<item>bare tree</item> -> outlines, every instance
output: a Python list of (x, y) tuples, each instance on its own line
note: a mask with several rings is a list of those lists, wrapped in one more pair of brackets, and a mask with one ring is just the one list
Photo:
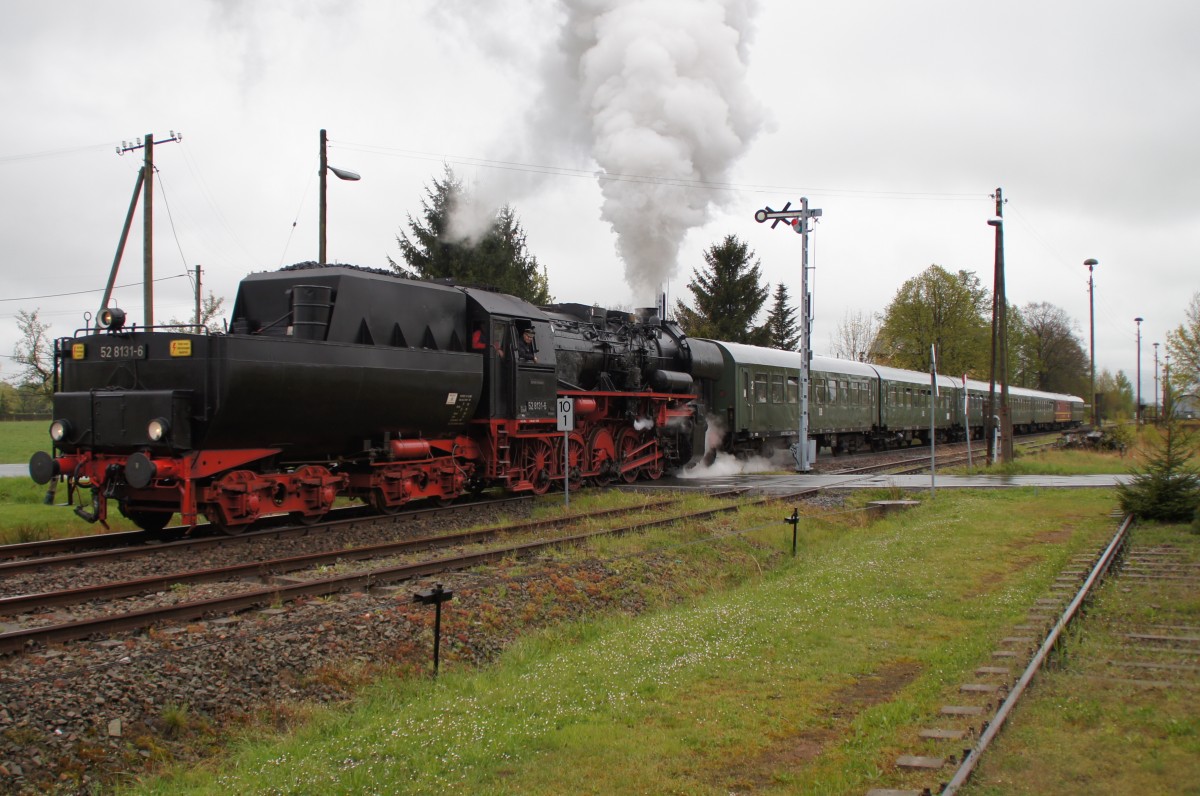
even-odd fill
[(874, 361), (879, 327), (877, 318), (872, 314), (859, 311), (852, 312), (847, 310), (833, 335), (830, 336), (830, 354), (835, 357), (860, 361)]
[(41, 322), (38, 316), (41, 309), (32, 311), (18, 310), (17, 323), (21, 338), (13, 350), (13, 360), (22, 367), (18, 383), (42, 385), (51, 381), (53, 374), (53, 340), (49, 335), (49, 325)]
[(48, 401), (52, 396), (54, 369), (53, 365), (54, 341), (49, 332), (49, 325), (39, 321), (39, 309), (31, 312), (19, 310), (17, 316), (20, 339), (13, 348), (12, 360), (22, 368), (17, 377), (17, 386), (33, 392), (41, 399)]
[[(207, 327), (209, 331), (214, 333), (222, 331), (222, 323), (218, 320), (223, 311), (224, 297), (216, 297), (211, 290), (201, 303), (201, 310), (200, 325)], [(167, 325), (190, 326), (195, 326), (195, 317), (184, 320), (172, 318)]]

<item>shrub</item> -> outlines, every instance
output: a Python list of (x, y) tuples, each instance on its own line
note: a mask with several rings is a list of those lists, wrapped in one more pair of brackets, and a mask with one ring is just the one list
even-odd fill
[(1131, 471), (1133, 478), (1129, 484), (1118, 485), (1117, 492), (1122, 510), (1139, 518), (1171, 522), (1186, 522), (1195, 518), (1200, 502), (1200, 474), (1189, 463), (1193, 456), (1194, 435), (1184, 431), (1180, 423), (1172, 419), (1167, 424), (1161, 440), (1152, 444), (1144, 467), (1134, 467)]

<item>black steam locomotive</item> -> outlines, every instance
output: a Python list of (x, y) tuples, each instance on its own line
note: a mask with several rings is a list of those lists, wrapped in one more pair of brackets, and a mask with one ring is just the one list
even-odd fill
[[(359, 498), (387, 514), (420, 497), (448, 500), (489, 486), (544, 494), (556, 482), (652, 479), (689, 458), (703, 439), (703, 413), (695, 407), (697, 380), (716, 380), (724, 364), (714, 343), (690, 338), (652, 311), (628, 314), (569, 304), (540, 309), (509, 295), (469, 287), (401, 279), (388, 272), (307, 264), (245, 278), (239, 288), (227, 334), (207, 334), (188, 327), (127, 327), (119, 309), (101, 312), (102, 327), (58, 340), (52, 438), (56, 454), (36, 453), (29, 464), (32, 478), (41, 484), (62, 477), (83, 518), (104, 522), (111, 499), (129, 519), (145, 529), (161, 529), (176, 512), (189, 527), (201, 516), (233, 533), (267, 515), (287, 513), (304, 522), (321, 518), (339, 497)], [(576, 426), (566, 438), (556, 427), (558, 397), (574, 396)]]

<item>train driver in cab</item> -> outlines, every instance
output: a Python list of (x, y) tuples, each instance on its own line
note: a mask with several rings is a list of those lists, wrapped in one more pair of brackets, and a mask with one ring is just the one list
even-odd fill
[(523, 329), (517, 343), (516, 348), (519, 362), (537, 362), (536, 349), (534, 341), (534, 331), (531, 325)]

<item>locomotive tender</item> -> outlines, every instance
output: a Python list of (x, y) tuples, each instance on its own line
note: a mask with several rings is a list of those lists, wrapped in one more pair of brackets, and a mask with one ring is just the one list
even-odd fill
[[(31, 478), (42, 484), (64, 479), (79, 516), (103, 523), (111, 500), (140, 528), (162, 529), (176, 512), (187, 527), (203, 517), (233, 533), (268, 515), (286, 513), (301, 521), (319, 520), (339, 497), (357, 498), (388, 514), (415, 499), (447, 500), (489, 487), (540, 494), (567, 478), (570, 482), (656, 479), (700, 453), (712, 418), (719, 447), (735, 453), (770, 453), (797, 440), (799, 354), (686, 337), (676, 324), (647, 309), (631, 314), (571, 303), (540, 309), (514, 297), (479, 288), (403, 279), (384, 271), (308, 263), (246, 277), (239, 286), (227, 334), (197, 333), (193, 327), (125, 328), (120, 310), (101, 312), (103, 329), (86, 329), (56, 342), (54, 416), (50, 431), (55, 453), (37, 452), (30, 461)], [(927, 397), (918, 409), (921, 374), (817, 357), (812, 362), (811, 435), (834, 452), (928, 439)], [(1084, 415), (1080, 398), (1012, 390), (1029, 400), (1029, 429), (1073, 425)], [(953, 380), (946, 380), (937, 420), (939, 438), (962, 434), (961, 391), (955, 411)], [(574, 397), (577, 428), (566, 437), (556, 430), (556, 398)], [(982, 431), (982, 413), (971, 410), (972, 431)]]

